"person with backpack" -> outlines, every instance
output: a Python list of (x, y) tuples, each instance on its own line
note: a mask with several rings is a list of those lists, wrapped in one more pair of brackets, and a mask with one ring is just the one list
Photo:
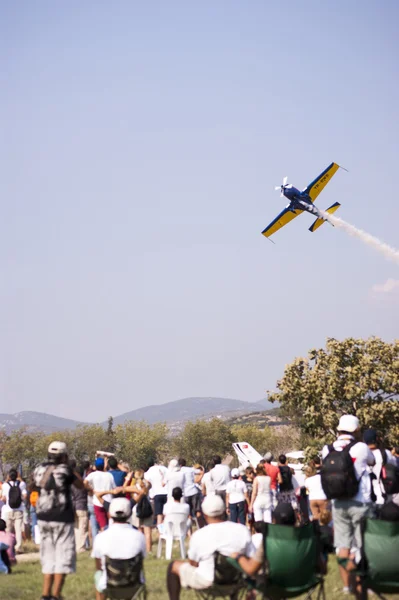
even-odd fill
[(371, 483), (369, 472), (369, 466), (373, 466), (375, 462), (374, 455), (365, 443), (358, 441), (360, 437), (360, 424), (358, 418), (353, 415), (342, 415), (337, 428), (338, 436), (333, 444), (324, 446), (322, 453), (323, 464), (321, 470), (321, 484), (328, 500), (332, 500), (334, 529), (334, 544), (338, 557), (340, 572), (344, 587), (342, 592), (349, 593), (350, 589), (350, 576), (355, 568), (354, 556), (350, 553), (352, 548), (361, 549), (361, 520), (372, 514)]
[(74, 527), (75, 518), (71, 490), (72, 485), (82, 489), (84, 485), (81, 476), (69, 466), (67, 448), (65, 442), (55, 441), (48, 446), (48, 460), (37, 467), (34, 472), (34, 483), (40, 490), (39, 496), (36, 503), (36, 510), (40, 534), (40, 557), (44, 578), (42, 600), (59, 600), (66, 576), (76, 571), (76, 553)]
[(25, 500), (27, 496), (26, 484), (18, 479), (18, 473), (16, 469), (10, 469), (8, 477), (8, 481), (3, 484), (2, 489), (2, 499), (5, 504), (2, 510), (2, 516), (6, 522), (7, 531), (11, 533), (15, 533), (16, 541), (15, 551), (17, 553), (21, 551), (22, 543), (22, 534), (24, 526), (23, 521), (23, 516), (25, 508)]
[(375, 460), (375, 465), (371, 467), (372, 475), (372, 486), (376, 504), (381, 505), (388, 501), (394, 494), (399, 492), (399, 469), (395, 458), (390, 451), (384, 448), (375, 429), (367, 429), (363, 435), (363, 439), (373, 453)]

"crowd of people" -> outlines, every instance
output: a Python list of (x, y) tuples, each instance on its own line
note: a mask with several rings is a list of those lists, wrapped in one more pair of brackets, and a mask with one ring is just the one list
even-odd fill
[(181, 588), (206, 589), (214, 583), (214, 553), (235, 557), (243, 571), (252, 576), (260, 570), (264, 562), (262, 523), (275, 523), (294, 528), (316, 520), (323, 541), (320, 568), (325, 569), (329, 552), (337, 555), (344, 593), (356, 592), (355, 572), (361, 549), (360, 523), (365, 516), (399, 521), (399, 448), (386, 450), (374, 429), (366, 429), (361, 442), (361, 427), (356, 415), (343, 415), (339, 422), (337, 440), (323, 449), (305, 468), (305, 485), (298, 489), (285, 455), (280, 455), (276, 462), (270, 452), (254, 467), (250, 465), (232, 469), (216, 455), (207, 469), (198, 464), (189, 466), (184, 458), (172, 459), (167, 466), (150, 462), (146, 467), (133, 470), (114, 456), (97, 455), (93, 464), (88, 461), (79, 466), (69, 458), (66, 445), (55, 440), (48, 448), (48, 459), (36, 468), (30, 482), (23, 481), (15, 468), (11, 469), (0, 491), (1, 510), (0, 529), (0, 573), (10, 573), (25, 536), (29, 534), (39, 544), (43, 578), (43, 600), (59, 600), (66, 576), (76, 570), (76, 553), (91, 552), (96, 564), (95, 587), (97, 600), (104, 600), (107, 586), (106, 559), (124, 560), (152, 553), (154, 540), (165, 531), (165, 525), (177, 515), (184, 519), (189, 538), (188, 561), (172, 561), (168, 568), (166, 586), (171, 600), (179, 600)]

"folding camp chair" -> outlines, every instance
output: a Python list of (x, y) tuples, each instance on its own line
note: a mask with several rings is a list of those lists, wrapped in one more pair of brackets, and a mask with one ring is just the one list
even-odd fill
[(143, 564), (143, 557), (141, 553), (130, 559), (114, 559), (107, 557), (105, 559), (105, 565), (107, 577), (107, 587), (104, 593), (107, 599), (112, 600), (137, 600), (141, 598), (147, 599), (147, 593), (144, 581)]
[(243, 597), (247, 589), (247, 585), (242, 573), (232, 565), (229, 559), (216, 551), (214, 555), (215, 567), (215, 575), (213, 585), (209, 588), (202, 590), (195, 590), (196, 596), (202, 600), (210, 600), (216, 598), (223, 598), (231, 600), (238, 600)]
[(399, 594), (399, 522), (391, 522), (368, 518), (363, 520), (361, 525), (362, 537), (362, 556), (358, 573), (361, 583), (362, 597), (367, 600), (367, 589), (372, 590), (380, 599), (385, 600), (384, 594)]
[[(317, 592), (317, 600), (325, 600), (324, 583), (323, 577), (318, 571), (320, 550), (318, 535), (313, 522), (299, 527), (283, 525), (273, 525), (265, 524), (263, 541), (264, 551), (264, 557), (263, 574), (257, 575), (256, 580), (248, 579), (247, 584), (249, 589), (254, 589), (262, 594), (263, 600), (283, 600), (300, 596), (306, 593), (305, 600), (311, 599), (313, 592)], [(238, 563), (234, 561), (236, 568), (240, 569)]]

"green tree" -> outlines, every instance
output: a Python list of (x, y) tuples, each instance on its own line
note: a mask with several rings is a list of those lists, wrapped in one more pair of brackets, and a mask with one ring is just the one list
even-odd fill
[(172, 447), (173, 451), (176, 456), (184, 457), (188, 463), (193, 464), (197, 462), (203, 465), (208, 464), (213, 455), (217, 454), (222, 456), (232, 452), (232, 445), (234, 438), (230, 426), (216, 417), (209, 421), (201, 420), (186, 423), (181, 433), (172, 440)]
[(116, 441), (114, 427), (114, 420), (112, 416), (111, 415), (108, 419), (107, 426), (107, 446), (106, 450), (110, 452), (115, 452), (116, 446)]
[(119, 458), (128, 462), (131, 468), (145, 468), (149, 460), (159, 461), (166, 453), (168, 444), (168, 432), (166, 424), (158, 423), (151, 426), (142, 421), (130, 421), (115, 427), (116, 450)]
[(269, 401), (279, 401), (283, 414), (289, 417), (300, 429), (304, 435), (323, 441), (331, 441), (334, 437), (339, 419), (342, 414), (348, 413), (357, 415), (363, 427), (373, 427), (379, 430), (390, 443), (399, 440), (399, 340), (389, 344), (378, 338), (373, 337), (366, 340), (349, 338), (341, 341), (332, 338), (327, 339), (326, 348), (309, 350), (308, 357), (296, 358), (292, 363), (286, 366), (283, 378), (277, 384), (278, 392), (269, 393)]
[(24, 474), (26, 473), (30, 473), (37, 464), (37, 457), (35, 449), (38, 441), (42, 436), (42, 434), (38, 432), (31, 432), (25, 427), (13, 431), (7, 436), (4, 447), (3, 460), (5, 464), (17, 468), (21, 466)]

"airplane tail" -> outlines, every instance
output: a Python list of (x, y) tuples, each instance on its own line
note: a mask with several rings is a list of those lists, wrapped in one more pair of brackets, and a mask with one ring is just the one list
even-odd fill
[[(325, 221), (323, 218), (317, 218), (314, 222), (309, 229), (309, 231), (313, 232), (317, 230)], [(326, 212), (330, 214), (335, 213), (341, 205), (339, 205), (341, 204), (337, 202), (334, 204), (325, 211)]]
[(247, 467), (251, 465), (254, 469), (258, 465), (262, 457), (249, 443), (245, 442), (241, 442), (237, 443), (232, 443), (233, 447), (236, 453), (241, 466)]

